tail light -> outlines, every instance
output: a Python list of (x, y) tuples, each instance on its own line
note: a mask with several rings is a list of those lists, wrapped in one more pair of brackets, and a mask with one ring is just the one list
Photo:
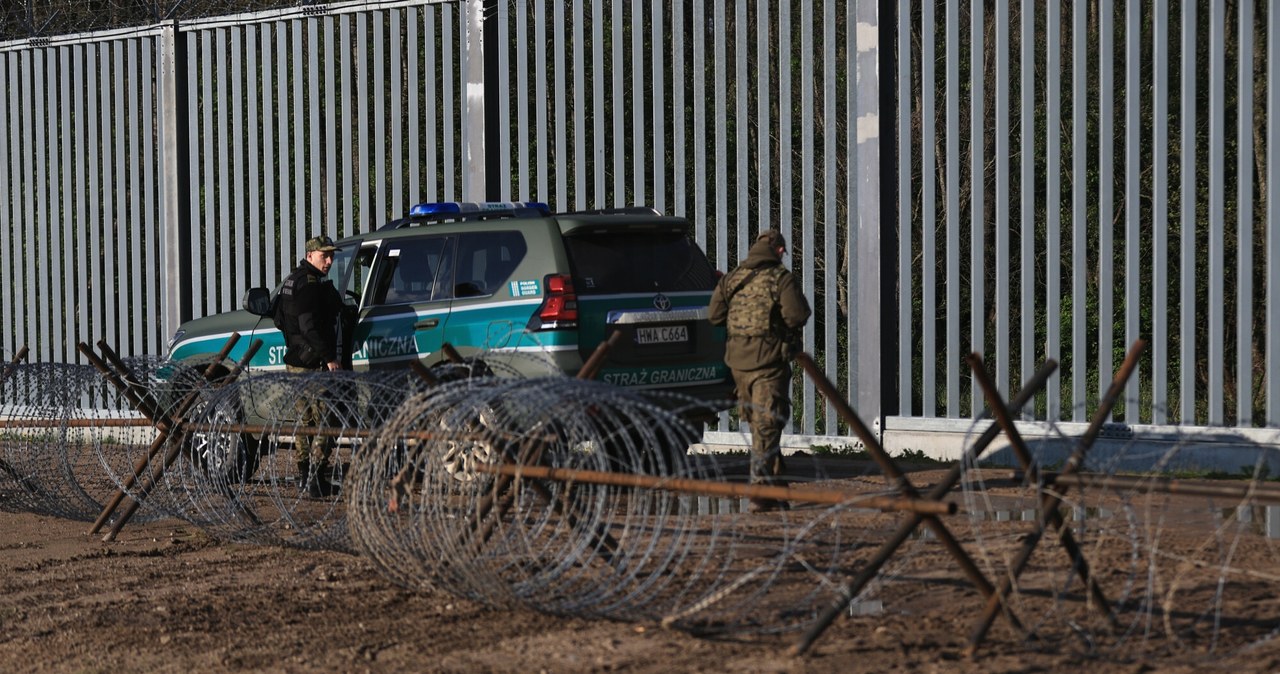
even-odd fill
[(545, 298), (530, 322), (530, 328), (537, 330), (576, 328), (578, 319), (578, 302), (571, 275), (553, 275), (545, 276)]

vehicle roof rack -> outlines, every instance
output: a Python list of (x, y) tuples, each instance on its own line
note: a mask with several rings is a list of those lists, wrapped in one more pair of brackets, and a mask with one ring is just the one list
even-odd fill
[(522, 217), (546, 217), (550, 215), (550, 209), (545, 203), (539, 202), (428, 202), (418, 204), (412, 207), (407, 217), (394, 220), (379, 228), (379, 231), (446, 222), (457, 222)]
[(624, 207), (618, 207), (582, 210), (557, 213), (557, 215), (562, 216), (603, 215), (637, 215), (662, 216), (661, 212), (649, 206), (626, 206)]

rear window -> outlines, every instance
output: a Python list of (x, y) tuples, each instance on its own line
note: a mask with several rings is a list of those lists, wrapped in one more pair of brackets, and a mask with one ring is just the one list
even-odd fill
[(717, 276), (702, 250), (692, 240), (680, 233), (625, 232), (595, 233), (566, 237), (565, 241), (575, 273), (575, 290), (580, 294), (646, 293), (713, 290)]

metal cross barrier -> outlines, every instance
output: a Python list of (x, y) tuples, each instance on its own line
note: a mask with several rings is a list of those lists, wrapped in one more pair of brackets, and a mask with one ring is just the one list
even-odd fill
[[(915, 512), (906, 518), (892, 536), (845, 587), (840, 600), (828, 608), (789, 651), (793, 656), (805, 653), (838, 616), (843, 613), (894, 554), (923, 523), (935, 530), (947, 531), (936, 516)], [(900, 476), (901, 472), (892, 462), (874, 436), (837, 392), (808, 355), (802, 353), (797, 359), (807, 372), (822, 388), (823, 392), (864, 441), (873, 456), (880, 456), (879, 462), (887, 465)], [(965, 465), (973, 465), (998, 434), (1000, 429), (993, 424), (977, 440), (962, 459), (956, 462), (947, 474), (926, 496), (929, 500), (940, 500), (961, 480)], [(1027, 382), (1009, 407), (1013, 413), (1021, 410), (1044, 386), (1059, 364), (1053, 360), (1047, 360)], [(972, 561), (947, 532), (948, 537), (952, 542), (948, 549), (966, 569), (972, 579), (981, 578), (974, 583), (987, 598), (995, 596), (995, 589), (976, 568)], [(1010, 614), (1011, 620), (1017, 620)]]
[[(137, 462), (90, 529), (89, 534), (99, 533), (145, 473), (149, 476), (121, 511), (109, 532), (103, 538), (104, 542), (113, 540), (155, 486), (160, 476), (176, 459), (180, 451), (185, 432), (183, 418), (197, 401), (201, 392), (198, 388), (188, 392), (170, 409), (162, 409), (141, 383), (135, 381), (126, 366), (106, 343), (100, 340), (98, 344), (109, 363), (100, 358), (83, 342), (78, 344), (78, 349), (135, 407), (159, 431), (145, 455)], [(215, 382), (216, 375), (240, 338), (239, 333), (233, 333), (215, 358), (203, 371), (203, 381), (214, 386), (224, 386), (235, 380), (244, 370), (252, 357), (262, 345), (261, 340), (254, 340), (240, 361), (223, 377)], [(171, 447), (158, 465), (156, 459), (167, 443)]]
[[(1015, 559), (999, 592), (989, 598), (981, 618), (971, 634), (966, 654), (971, 656), (985, 637), (1015, 581), (1027, 566), (1047, 527), (1053, 527), (1076, 572), (1084, 583), (1094, 604), (1103, 609), (1110, 627), (1114, 629), (1117, 623), (1113, 608), (1090, 573), (1088, 563), (1058, 509), (1067, 488), (1064, 483), (1048, 485), (1041, 493), (1040, 514), (1033, 530), (1023, 541), (1023, 547)], [(1131, 347), (1113, 381), (1099, 405), (1089, 426), (1069, 458), (1061, 474), (1070, 475), (1078, 471), (1120, 395), (1125, 384), (1136, 368), (1146, 342), (1138, 339)], [(968, 358), (975, 376), (984, 390), (989, 406), (999, 425), (1008, 437), (1019, 462), (1031, 482), (1036, 483), (1037, 467), (1013, 421), (1013, 415), (1005, 405), (985, 371), (980, 357), (974, 353)]]

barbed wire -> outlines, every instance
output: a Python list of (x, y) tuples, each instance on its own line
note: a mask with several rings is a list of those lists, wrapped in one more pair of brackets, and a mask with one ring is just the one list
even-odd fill
[[(438, 367), (431, 372), (273, 374), (205, 381), (202, 368), (138, 358), (127, 361), (127, 379), (146, 384), (144, 404), (161, 416), (183, 412), (184, 431), (164, 441), (163, 431), (91, 367), (68, 365), (17, 365), (7, 369), (0, 392), (0, 507), (88, 520), (116, 488), (143, 500), (145, 517), (178, 516), (223, 539), (366, 555), (386, 578), (408, 588), (440, 588), (487, 605), (660, 624), (701, 634), (745, 634), (805, 630), (825, 608), (846, 600), (846, 583), (881, 546), (902, 517), (869, 506), (892, 489), (873, 472), (854, 478), (829, 457), (788, 456), (788, 479), (807, 488), (841, 490), (844, 501), (759, 515), (745, 513), (745, 498), (708, 495), (680, 485), (745, 482), (748, 457), (690, 452), (700, 435), (681, 412), (702, 402), (558, 376), (514, 377), (528, 366), (505, 352)], [(1280, 628), (1250, 604), (1276, 594), (1278, 541), (1266, 534), (1271, 511), (1254, 497), (1276, 489), (1261, 480), (1263, 463), (1224, 496), (1190, 497), (1149, 488), (1159, 477), (1146, 477), (1122, 486), (1055, 489), (1057, 509), (1108, 596), (1107, 607), (1096, 606), (1081, 589), (1078, 561), (1065, 554), (1051, 530), (1024, 571), (1015, 561), (1043, 515), (1050, 482), (1027, 484), (996, 451), (992, 462), (965, 466), (958, 497), (966, 515), (943, 518), (992, 584), (1011, 583), (1004, 605), (1014, 643), (1030, 648), (1129, 657), (1245, 651), (1276, 640)], [(855, 597), (852, 629), (926, 613), (958, 573), (927, 529), (908, 541)], [(1157, 455), (1133, 441), (1088, 456), (1088, 470), (1119, 480), (1136, 462), (1176, 468), (1196, 449), (1191, 435)], [(319, 497), (307, 493), (291, 447), (298, 439), (324, 433), (333, 440), (333, 476), (341, 491)], [(1052, 467), (1075, 441), (1051, 426), (1044, 440), (1030, 444), (1038, 465)], [(301, 398), (324, 403), (324, 427), (305, 427), (296, 417)], [(149, 463), (133, 486), (124, 486), (149, 453), (174, 459)], [(958, 594), (981, 611), (980, 594)]]
[(119, 28), (130, 28), (177, 20), (189, 20), (276, 9), (329, 4), (318, 0), (17, 0), (4, 3), (0, 8), (0, 41), (33, 38), (44, 38), (67, 34)]

